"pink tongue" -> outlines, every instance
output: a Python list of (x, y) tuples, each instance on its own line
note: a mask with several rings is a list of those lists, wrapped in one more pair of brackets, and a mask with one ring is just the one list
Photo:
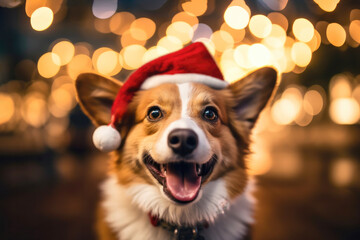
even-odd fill
[(196, 163), (171, 163), (167, 164), (166, 173), (166, 181), (167, 187), (171, 194), (175, 199), (183, 202), (187, 202), (191, 201), (195, 199), (199, 191), (201, 184), (201, 176), (198, 176), (196, 172)]

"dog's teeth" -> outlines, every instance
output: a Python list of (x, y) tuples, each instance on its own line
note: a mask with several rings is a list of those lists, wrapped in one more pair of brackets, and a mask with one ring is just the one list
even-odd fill
[(197, 175), (200, 176), (202, 171), (201, 172), (202, 169), (199, 164), (196, 164), (196, 167)]
[(161, 171), (161, 173), (165, 175), (166, 175), (166, 170), (164, 164), (162, 164), (160, 165)]

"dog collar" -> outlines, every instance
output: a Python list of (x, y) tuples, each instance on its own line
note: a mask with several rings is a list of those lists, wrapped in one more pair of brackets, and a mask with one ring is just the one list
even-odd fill
[(205, 238), (204, 237), (200, 235), (200, 231), (208, 227), (208, 223), (206, 222), (201, 223), (197, 224), (194, 226), (181, 226), (169, 223), (149, 213), (149, 217), (151, 224), (155, 227), (161, 227), (165, 230), (169, 232), (173, 235), (172, 239), (177, 240), (205, 240)]

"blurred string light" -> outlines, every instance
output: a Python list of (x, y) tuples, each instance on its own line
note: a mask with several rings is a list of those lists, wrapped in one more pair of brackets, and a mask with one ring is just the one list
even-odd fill
[(293, 30), (294, 35), (299, 41), (308, 42), (313, 38), (314, 32), (314, 27), (310, 21), (304, 18), (299, 18), (294, 21), (292, 30)]
[(327, 12), (331, 12), (335, 10), (337, 6), (337, 4), (341, 1), (339, 0), (314, 0), (315, 3), (318, 4), (319, 7), (323, 10)]
[(260, 38), (264, 38), (270, 34), (272, 28), (272, 24), (269, 18), (263, 15), (253, 15), (255, 16), (251, 17), (249, 24), (249, 28), (252, 34), (257, 37)]
[(231, 28), (236, 29), (242, 29), (244, 28), (248, 25), (250, 18), (251, 13), (249, 8), (244, 1), (238, 0), (240, 1), (233, 1), (230, 5), (226, 10), (224, 14), (224, 19), (225, 21)]
[(202, 15), (206, 12), (207, 8), (208, 0), (191, 0), (186, 2), (181, 5), (184, 11), (195, 16), (200, 16)]
[(347, 75), (340, 74), (333, 77), (330, 82), (330, 96), (331, 100), (329, 109), (329, 113), (330, 117), (334, 122), (338, 124), (347, 125), (354, 124), (358, 122), (360, 118), (360, 109), (359, 104), (353, 96), (353, 92), (352, 85)]
[(336, 159), (331, 165), (331, 168), (330, 177), (333, 184), (338, 187), (346, 187), (352, 184), (354, 181), (357, 175), (357, 167), (356, 163), (353, 159), (345, 158), (338, 158), (340, 159)]
[(53, 56), (58, 56), (60, 61), (60, 66), (63, 66), (69, 63), (73, 57), (75, 52), (75, 47), (70, 41), (66, 40), (63, 40), (57, 43), (56, 43), (52, 49)]
[(37, 9), (31, 14), (30, 22), (33, 29), (37, 31), (43, 31), (49, 27), (52, 24), (54, 16), (53, 12), (50, 8), (46, 7), (42, 7)]
[(118, 4), (117, 0), (93, 0), (92, 11), (94, 15), (94, 16), (100, 19), (105, 19), (109, 18), (114, 15), (117, 9)]
[(15, 112), (15, 104), (13, 99), (11, 95), (6, 93), (0, 93), (0, 110), (1, 108), (0, 115), (0, 125), (6, 123), (11, 120)]
[(39, 58), (37, 66), (39, 74), (45, 78), (49, 78), (53, 77), (59, 72), (61, 63), (60, 57), (56, 54), (51, 52), (47, 52), (49, 53), (46, 53)]
[(342, 46), (345, 42), (346, 38), (346, 33), (344, 29), (340, 24), (336, 23), (330, 23), (327, 27), (326, 31), (326, 35), (330, 43), (335, 46), (338, 47)]

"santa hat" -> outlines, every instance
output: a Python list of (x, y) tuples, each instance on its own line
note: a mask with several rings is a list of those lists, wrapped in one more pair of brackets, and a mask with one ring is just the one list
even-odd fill
[(229, 84), (224, 81), (222, 74), (211, 55), (206, 48), (201, 42), (197, 42), (177, 51), (160, 57), (145, 64), (131, 74), (120, 89), (112, 106), (111, 113), (111, 121), (108, 125), (98, 127), (93, 134), (93, 140), (95, 145), (99, 150), (107, 152), (117, 149), (120, 145), (121, 141), (120, 133), (116, 130), (115, 126), (119, 123), (126, 112), (128, 105), (137, 91), (142, 90), (146, 90), (160, 85), (164, 83), (181, 83), (192, 82), (201, 83), (215, 89), (223, 89)]

